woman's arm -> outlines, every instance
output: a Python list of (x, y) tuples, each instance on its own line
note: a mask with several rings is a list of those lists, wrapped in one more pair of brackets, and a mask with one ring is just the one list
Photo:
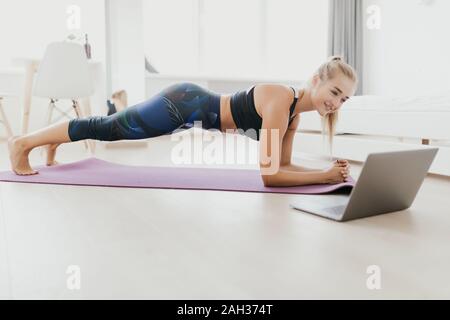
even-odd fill
[(289, 171), (304, 172), (316, 172), (321, 170), (319, 169), (309, 168), (296, 165), (291, 162), (292, 156), (293, 142), (295, 138), (295, 135), (297, 131), (300, 120), (300, 116), (301, 115), (297, 114), (294, 119), (289, 126), (283, 138), (282, 147), (281, 163), (280, 164), (283, 168)]
[(286, 170), (296, 172), (315, 172), (322, 171), (322, 169), (312, 168), (301, 166), (291, 163), (283, 166), (281, 167), (285, 169)]
[(328, 183), (329, 179), (328, 172), (324, 171), (316, 171), (304, 172), (294, 171), (288, 170), (283, 167), (281, 167), (276, 175), (271, 178), (268, 182), (263, 184), (267, 187), (285, 187), (306, 185), (317, 184), (324, 184)]
[[(286, 110), (278, 108), (274, 105), (267, 106), (263, 112), (263, 119), (260, 138), (260, 167), (262, 180), (265, 186), (293, 186), (322, 183), (326, 183), (328, 177), (328, 173), (324, 171), (296, 172), (288, 169), (286, 162), (282, 162), (282, 150), (283, 142), (288, 126), (287, 119), (290, 114)], [(292, 146), (292, 140), (286, 140), (283, 145)], [(286, 151), (286, 155), (291, 152), (292, 148)]]
[(290, 164), (291, 162), (293, 143), (299, 122), (300, 117), (297, 115), (288, 127), (285, 134), (283, 138), (282, 147), (281, 162), (281, 166), (286, 166)]

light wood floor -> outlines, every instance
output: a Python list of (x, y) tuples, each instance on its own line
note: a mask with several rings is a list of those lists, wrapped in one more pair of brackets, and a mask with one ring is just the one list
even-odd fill
[[(338, 223), (291, 209), (288, 204), (293, 200), (312, 196), (231, 192), (89, 187), (28, 184), (0, 183), (0, 298), (27, 299), (131, 298), (144, 299), (261, 299), (357, 298), (382, 299), (450, 298), (450, 179), (430, 175), (425, 181), (412, 207), (406, 211), (343, 223)], [(95, 156), (106, 160), (135, 165), (170, 165), (170, 144), (167, 137), (152, 139), (147, 147), (105, 149), (100, 143)], [(88, 157), (80, 143), (61, 146), (59, 161), (70, 162)], [(368, 278), (367, 267), (378, 265), (381, 271), (381, 290), (369, 290), (366, 284)], [(69, 290), (66, 283), (72, 274), (66, 272), (71, 265), (79, 266), (81, 273), (81, 290)], [(9, 169), (7, 149), (4, 140), (0, 145), (0, 170)], [(294, 162), (314, 167), (328, 165), (303, 158)], [(37, 150), (31, 154), (32, 164), (41, 164), (43, 160)], [(357, 178), (361, 168), (360, 164), (352, 163), (352, 177)]]

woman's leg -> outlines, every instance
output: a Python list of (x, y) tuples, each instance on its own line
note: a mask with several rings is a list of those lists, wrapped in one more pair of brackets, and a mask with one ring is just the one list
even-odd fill
[(55, 159), (57, 147), (61, 144), (59, 143), (55, 144), (52, 144), (47, 146), (46, 151), (47, 151), (46, 164), (47, 166), (51, 166), (59, 164)]
[(76, 119), (52, 125), (48, 127), (20, 137), (14, 137), (9, 140), (10, 158), (13, 171), (20, 175), (36, 174), (29, 164), (28, 155), (34, 147), (45, 145), (50, 145), (47, 163), (51, 165), (54, 161), (54, 154), (58, 145), (62, 143), (71, 142), (87, 139), (92, 139), (104, 141), (143, 139), (169, 134), (179, 128), (190, 128), (195, 121), (201, 121), (203, 128), (207, 129), (211, 128), (220, 129), (220, 96), (192, 83), (180, 83), (168, 87), (147, 101), (125, 109), (109, 116), (96, 116), (80, 119)]
[(117, 111), (121, 111), (127, 107), (128, 105), (127, 98), (127, 94), (125, 90), (121, 90), (117, 92), (115, 92), (112, 96), (112, 100), (115, 106)]
[(38, 146), (46, 145), (50, 145), (49, 148), (54, 148), (61, 143), (70, 142), (70, 138), (68, 134), (69, 121), (55, 124), (26, 135), (11, 137), (8, 141), (9, 152), (12, 169), (16, 174), (23, 175), (29, 175), (38, 173), (30, 167), (28, 156), (32, 149)]
[(56, 164), (55, 157), (57, 147), (62, 143), (73, 142), (86, 139), (92, 139), (106, 141), (112, 141), (126, 139), (142, 139), (160, 135), (166, 133), (163, 131), (156, 131), (150, 132), (141, 127), (141, 122), (137, 115), (134, 107), (108, 116), (96, 116), (80, 119), (74, 119), (53, 125), (22, 136), (15, 136), (9, 139), (8, 144), (12, 170), (19, 175), (30, 175), (39, 173), (31, 168), (28, 157), (30, 152), (36, 147), (47, 145), (47, 165), (52, 165)]

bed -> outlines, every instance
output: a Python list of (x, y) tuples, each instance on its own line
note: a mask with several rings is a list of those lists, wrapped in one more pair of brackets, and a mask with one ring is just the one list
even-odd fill
[[(368, 153), (419, 148), (439, 147), (440, 149), (437, 156), (430, 169), (431, 173), (450, 176), (450, 92), (440, 94), (414, 97), (384, 97), (367, 95), (363, 96), (355, 96), (343, 105), (341, 110), (333, 152), (333, 156), (358, 161), (364, 161)], [(328, 153), (322, 142), (320, 118), (316, 112), (303, 113), (295, 141), (294, 151), (312, 153), (323, 157)]]

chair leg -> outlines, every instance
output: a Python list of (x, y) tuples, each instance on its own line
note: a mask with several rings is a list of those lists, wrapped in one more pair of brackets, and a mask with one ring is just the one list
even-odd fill
[(13, 135), (12, 130), (10, 126), (9, 122), (3, 109), (2, 102), (3, 97), (0, 97), (0, 117), (2, 122), (3, 122), (6, 129), (7, 134), (7, 138), (11, 137)]
[(47, 121), (46, 126), (49, 126), (51, 123), (52, 119), (53, 111), (55, 107), (55, 102), (52, 98), (48, 106), (47, 117)]
[[(72, 105), (75, 111), (77, 118), (81, 118), (83, 117), (83, 113), (77, 100), (72, 100)], [(93, 151), (91, 146), (89, 142), (89, 140), (84, 140), (84, 142), (86, 150), (88, 150), (89, 154), (93, 155)]]

